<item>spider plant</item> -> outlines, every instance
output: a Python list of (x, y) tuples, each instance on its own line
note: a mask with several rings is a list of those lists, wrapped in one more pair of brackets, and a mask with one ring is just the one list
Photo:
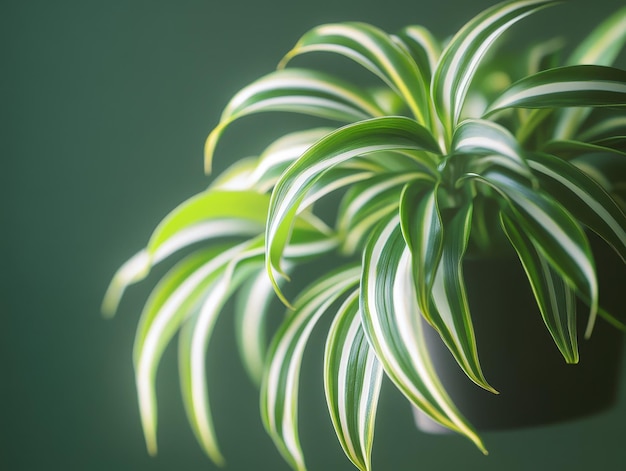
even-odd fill
[[(470, 381), (496, 394), (481, 368), (463, 276), (463, 259), (512, 255), (522, 264), (547, 329), (567, 364), (578, 362), (575, 297), (589, 305), (586, 336), (590, 336), (598, 314), (621, 329), (625, 325), (599, 306), (597, 274), (588, 238), (589, 230), (596, 233), (626, 261), (626, 116), (626, 71), (611, 66), (626, 40), (626, 8), (622, 8), (595, 29), (566, 59), (561, 41), (544, 41), (506, 61), (499, 60), (494, 47), (501, 35), (521, 19), (555, 3), (543, 0), (525, 0), (500, 3), (478, 14), (446, 42), (439, 41), (423, 26), (409, 26), (392, 35), (364, 23), (325, 24), (306, 32), (274, 71), (242, 89), (231, 99), (205, 145), (205, 165), (208, 172), (222, 132), (243, 116), (272, 111), (294, 112), (326, 119), (329, 126), (282, 134), (256, 158), (238, 160), (203, 191), (181, 204), (163, 219), (144, 248), (117, 271), (104, 299), (103, 311), (112, 316), (126, 287), (144, 278), (153, 265), (185, 248), (190, 248), (155, 287), (144, 308), (136, 335), (134, 361), (141, 417), (149, 453), (156, 453), (157, 413), (155, 375), (165, 347), (178, 332), (181, 388), (187, 416), (200, 445), (215, 463), (223, 462), (211, 420), (205, 358), (215, 322), (227, 300), (235, 295), (237, 341), (244, 367), (260, 388), (262, 423), (292, 469), (306, 469), (298, 434), (298, 390), (300, 365), (311, 332), (322, 315), (333, 317), (324, 352), (324, 389), (334, 428), (347, 457), (361, 470), (369, 470), (378, 398), (383, 377), (387, 376), (411, 403), (441, 425), (468, 437), (483, 452), (484, 444), (442, 387), (424, 344), (422, 317), (435, 329)], [(323, 71), (291, 66), (298, 56), (321, 51), (350, 58), (378, 82), (370, 88)], [(335, 254), (336, 266), (314, 280), (293, 299), (283, 294), (284, 283), (297, 267), (327, 252)], [(332, 193), (338, 199), (336, 224), (318, 217), (316, 202)], [(266, 337), (266, 323), (276, 310), (275, 295), (283, 301), (287, 311), (279, 328)]]

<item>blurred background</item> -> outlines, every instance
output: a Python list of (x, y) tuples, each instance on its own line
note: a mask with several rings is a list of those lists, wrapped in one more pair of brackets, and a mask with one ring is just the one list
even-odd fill
[[(200, 451), (186, 422), (178, 388), (175, 345), (168, 349), (158, 375), (160, 453), (153, 459), (145, 451), (136, 401), (131, 356), (134, 332), (141, 306), (160, 271), (126, 293), (117, 318), (104, 321), (99, 312), (102, 296), (116, 268), (144, 245), (157, 222), (179, 202), (204, 188), (210, 180), (202, 171), (203, 142), (230, 96), (250, 81), (270, 71), (304, 31), (324, 21), (365, 20), (392, 32), (407, 24), (425, 24), (441, 38), (452, 33), (483, 8), (496, 2), (455, 0), (315, 1), (110, 0), (3, 1), (0, 6), (0, 90), (2, 143), (0, 253), (0, 470), (217, 470)], [(483, 436), (491, 454), (485, 458), (465, 439), (454, 436), (429, 436), (415, 430), (408, 406), (396, 391), (385, 383), (376, 432), (373, 461), (376, 470), (475, 470), (621, 469), (626, 459), (626, 367), (616, 409), (576, 422), (511, 432), (487, 433)], [(216, 427), (229, 470), (288, 470), (261, 427), (256, 390), (244, 375), (235, 352), (230, 316), (222, 316), (214, 342), (210, 346), (209, 368)], [(311, 471), (354, 469), (340, 450), (325, 410), (321, 377), (321, 335), (319, 331), (305, 358), (302, 387), (301, 438)], [(536, 40), (555, 36), (580, 37), (622, 4), (624, 0), (579, 0), (541, 12), (516, 29), (522, 38)], [(234, 135), (226, 134), (216, 157), (217, 172), (238, 157), (253, 154), (270, 141), (263, 134), (272, 118), (243, 122)]]

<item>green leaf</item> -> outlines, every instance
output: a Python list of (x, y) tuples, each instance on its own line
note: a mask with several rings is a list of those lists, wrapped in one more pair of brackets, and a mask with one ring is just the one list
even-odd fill
[(340, 250), (347, 255), (354, 254), (362, 245), (371, 232), (372, 228), (388, 215), (397, 210), (403, 186), (410, 181), (424, 179), (433, 181), (430, 175), (414, 172), (410, 173), (404, 172), (402, 173), (390, 173), (377, 176), (360, 184), (355, 185), (350, 189), (342, 200), (337, 219), (338, 235), (341, 242)]
[(360, 298), (360, 307), (364, 331), (387, 375), (414, 406), (418, 407), (437, 422), (450, 429), (466, 436), (475, 443), (477, 447), (486, 453), (480, 438), (455, 407), (441, 384), (430, 359), (423, 335), (423, 328), (412, 275), (411, 256), (402, 236), (399, 216), (394, 216), (381, 222), (373, 232), (364, 251)]
[[(567, 65), (574, 65), (591, 64), (608, 66), (612, 65), (622, 49), (626, 40), (626, 6), (614, 13), (606, 20), (596, 28), (592, 32), (573, 52), (567, 61)], [(589, 109), (577, 108), (560, 111), (554, 133), (554, 139), (567, 139), (572, 137), (588, 115)]]
[[(453, 134), (452, 151), (459, 154), (467, 154), (471, 156), (482, 155), (488, 158), (476, 159), (472, 167), (474, 169), (478, 166), (483, 167), (494, 164), (517, 172), (528, 177), (532, 176), (522, 150), (514, 136), (505, 128), (493, 122), (477, 119), (468, 119), (459, 125)], [(476, 169), (477, 174), (482, 172)]]
[(596, 317), (598, 302), (598, 289), (594, 262), (588, 240), (582, 229), (573, 216), (556, 201), (544, 193), (528, 186), (520, 178), (491, 170), (483, 176), (471, 175), (470, 177), (487, 184), (501, 194), (508, 203), (511, 210), (511, 217), (531, 239), (539, 251), (568, 283), (583, 294), (590, 301), (590, 312), (586, 335), (590, 337)]
[(207, 347), (212, 335), (214, 326), (224, 304), (236, 288), (254, 272), (263, 266), (263, 244), (260, 238), (249, 243), (237, 253), (232, 255), (223, 271), (206, 291), (201, 307), (182, 327), (179, 339), (179, 368), (182, 397), (188, 419), (196, 438), (203, 449), (216, 464), (223, 465), (224, 459), (219, 449), (214, 430), (210, 408), (206, 374), (206, 359)]
[(156, 454), (157, 405), (156, 401), (155, 384), (156, 373), (163, 351), (188, 315), (198, 308), (207, 290), (223, 270), (229, 259), (241, 250), (241, 246), (220, 246), (194, 253), (175, 265), (155, 287), (145, 305), (136, 334), (134, 349), (135, 376), (142, 424), (149, 454)]
[(438, 115), (449, 138), (458, 122), (471, 81), (481, 61), (487, 52), (500, 35), (519, 20), (555, 2), (540, 0), (523, 1), (504, 2), (487, 9), (475, 17), (460, 30), (456, 34), (444, 49), (433, 77), (432, 90), (432, 98)]
[(421, 124), (425, 125), (430, 122), (427, 91), (427, 86), (417, 66), (405, 48), (397, 44), (390, 35), (375, 27), (364, 23), (348, 22), (342, 23), (321, 25), (307, 32), (284, 58), (280, 66), (283, 66), (295, 56), (305, 53), (319, 51), (333, 52), (348, 57), (364, 67), (379, 77), (399, 95), (403, 98), (417, 121)]
[(530, 154), (529, 159), (529, 164), (541, 181), (541, 186), (557, 199), (561, 205), (565, 208), (579, 221), (609, 243), (622, 259), (626, 263), (626, 216), (616, 203), (599, 184), (575, 166), (568, 162), (548, 154)]
[[(592, 143), (587, 143), (574, 140), (554, 140), (547, 143), (543, 146), (541, 150), (546, 153), (553, 154), (565, 159), (570, 159), (577, 156), (592, 153), (605, 153), (616, 154), (622, 158), (626, 157), (626, 151), (619, 150), (619, 147), (624, 145), (624, 137), (620, 136), (615, 137), (603, 142), (609, 145), (609, 146)], [(618, 148), (610, 147), (611, 145)]]
[(239, 91), (230, 101), (223, 112), (219, 123), (210, 134), (205, 145), (205, 169), (209, 174), (216, 144), (226, 128), (235, 120), (245, 116), (261, 112), (274, 111), (294, 112), (344, 122), (356, 121), (384, 114), (369, 94), (355, 86), (330, 75), (312, 70), (291, 68), (273, 72), (261, 78)]
[(532, 240), (525, 235), (522, 229), (503, 213), (501, 213), (501, 223), (525, 270), (543, 319), (546, 326), (567, 363), (573, 364), (579, 362), (576, 320), (576, 302), (575, 293), (557, 272), (550, 265), (546, 259), (534, 246)]
[(554, 68), (526, 77), (514, 83), (501, 94), (487, 109), (485, 116), (501, 110), (514, 107), (529, 108), (536, 108), (626, 106), (626, 71), (610, 67), (587, 65), (579, 65)]
[(438, 185), (425, 185), (421, 182), (405, 185), (400, 201), (400, 220), (403, 237), (411, 253), (412, 271), (416, 289), (417, 302), (420, 310), (426, 319), (432, 322), (430, 311), (432, 288), (443, 250), (443, 227), (437, 197)]
[(152, 234), (146, 248), (138, 253), (121, 266), (115, 274), (105, 294), (102, 309), (106, 316), (113, 315), (126, 288), (131, 284), (140, 281), (146, 277), (152, 267), (177, 251), (199, 241), (213, 238), (256, 235), (263, 231), (269, 203), (269, 196), (250, 191), (237, 191), (207, 190), (190, 198), (178, 206), (162, 220)]
[(271, 343), (261, 389), (261, 413), (264, 425), (270, 436), (285, 459), (294, 470), (306, 470), (298, 433), (298, 398), (299, 374), (304, 350), (312, 330), (319, 319), (332, 305), (335, 301), (358, 283), (361, 268), (352, 266), (336, 270), (318, 279), (298, 297), (294, 306), (294, 312), (290, 313), (278, 330)]
[(286, 168), (305, 152), (310, 146), (333, 130), (332, 128), (314, 128), (308, 130), (290, 133), (278, 139), (265, 149), (258, 159), (256, 166), (250, 173), (248, 180), (248, 184), (250, 188), (254, 188), (263, 193), (268, 192), (274, 185)]
[[(346, 126), (326, 136), (311, 147), (285, 172), (277, 183), (272, 194), (266, 232), (267, 268), (271, 278), (275, 282), (275, 272), (281, 273), (280, 262), (285, 245), (289, 239), (294, 218), (302, 201), (315, 182), (327, 171), (353, 158), (382, 151), (403, 150), (426, 150), (432, 152), (438, 152), (438, 146), (428, 131), (411, 119), (402, 117), (383, 117), (360, 122)], [(432, 166), (431, 157), (424, 156), (421, 161), (426, 165)], [(286, 303), (286, 299), (280, 298)]]
[(377, 406), (381, 385), (383, 371), (363, 332), (359, 310), (358, 290), (355, 290), (340, 308), (330, 329), (326, 344), (324, 367), (324, 380), (327, 404), (335, 430), (344, 451), (351, 461), (362, 471), (371, 471), (371, 455)]
[(275, 297), (274, 288), (265, 270), (261, 269), (256, 275), (246, 282), (236, 296), (235, 317), (235, 332), (238, 350), (243, 364), (248, 375), (255, 385), (260, 386), (267, 352), (268, 342), (266, 328), (266, 323), (271, 302)]
[(415, 62), (425, 84), (429, 86), (431, 81), (431, 77), (441, 54), (441, 45), (427, 29), (421, 26), (416, 25), (412, 25), (403, 28), (394, 38), (405, 47)]
[(441, 250), (441, 257), (432, 281), (432, 303), (429, 307), (427, 319), (429, 319), (466, 375), (477, 384), (490, 392), (497, 393), (495, 389), (488, 384), (483, 375), (479, 360), (471, 317), (463, 277), (463, 257), (468, 244), (471, 225), (473, 206), (471, 202), (460, 207), (447, 209), (441, 213), (441, 220), (443, 236)]

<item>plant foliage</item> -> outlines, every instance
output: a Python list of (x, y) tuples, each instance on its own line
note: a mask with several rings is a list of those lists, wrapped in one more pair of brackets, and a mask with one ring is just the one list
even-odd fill
[[(325, 24), (306, 32), (274, 71), (242, 89), (232, 98), (207, 140), (205, 165), (208, 171), (223, 131), (243, 116), (273, 111), (295, 112), (328, 119), (330, 127), (309, 129), (281, 136), (255, 159), (237, 162), (204, 191), (176, 207), (155, 230), (147, 246), (119, 269), (109, 287), (102, 309), (112, 316), (126, 287), (144, 278), (154, 265), (188, 247), (185, 257), (158, 283), (147, 302), (137, 330), (134, 357), (139, 404), (148, 450), (155, 454), (157, 419), (155, 376), (164, 347), (179, 333), (180, 381), (189, 422), (201, 446), (215, 463), (223, 462), (211, 418), (205, 359), (216, 319), (230, 296), (237, 297), (237, 339), (245, 369), (260, 388), (262, 419), (271, 438), (293, 470), (306, 469), (298, 433), (298, 390), (300, 366), (308, 338), (321, 316), (333, 317), (324, 354), (324, 382), (329, 412), (342, 448), (358, 469), (369, 470), (377, 404), (383, 375), (390, 379), (409, 401), (441, 425), (464, 435), (485, 451), (480, 438), (443, 389), (422, 338), (424, 328), (434, 328), (470, 380), (495, 394), (482, 370), (463, 275), (463, 258), (498, 256), (509, 249), (522, 263), (547, 328), (566, 363), (578, 362), (575, 298), (580, 296), (589, 306), (586, 336), (590, 336), (598, 312), (616, 325), (620, 323), (598, 305), (598, 283), (587, 231), (596, 232), (626, 262), (626, 118), (626, 71), (611, 66), (626, 40), (626, 7), (619, 10), (598, 27), (561, 63), (559, 42), (547, 41), (516, 57), (514, 67), (499, 59), (494, 46), (511, 25), (555, 2), (543, 0), (515, 0), (492, 6), (470, 21), (445, 43), (420, 26), (408, 26), (394, 35), (364, 23)], [(324, 71), (291, 67), (292, 60), (311, 52), (337, 54), (355, 62), (378, 81), (375, 88), (362, 87)], [(283, 294), (283, 282), (296, 266), (333, 251), (341, 255), (334, 270), (315, 279), (292, 301)], [(340, 189), (336, 224), (330, 224), (317, 217), (315, 202)], [(287, 315), (268, 343), (266, 332), (275, 292), (287, 307)]]

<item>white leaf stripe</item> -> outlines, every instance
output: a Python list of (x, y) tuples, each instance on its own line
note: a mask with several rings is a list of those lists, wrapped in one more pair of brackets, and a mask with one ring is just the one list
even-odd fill
[[(609, 98), (600, 101), (600, 104), (609, 104), (613, 106), (618, 104), (613, 102), (616, 98), (620, 98), (624, 99), (623, 95), (626, 94), (626, 83), (613, 83), (605, 81), (573, 81), (539, 85), (514, 93), (508, 94), (491, 105), (490, 110), (492, 111), (509, 107), (517, 106), (521, 107), (525, 106), (536, 108), (542, 107), (541, 96), (550, 96), (558, 99), (559, 94), (566, 96), (574, 92), (605, 92), (613, 94)], [(545, 107), (553, 107), (553, 103), (546, 103)]]
[(343, 269), (324, 278), (305, 291), (295, 305), (295, 311), (289, 315), (273, 339), (269, 354), (261, 391), (262, 395), (261, 403), (263, 422), (268, 432), (285, 458), (296, 469), (301, 470), (305, 469), (304, 460), (299, 442), (297, 426), (297, 401), (300, 367), (303, 353), (311, 331), (322, 314), (346, 291), (357, 283), (360, 271), (359, 266)]
[[(199, 295), (217, 275), (219, 271), (244, 245), (225, 249), (221, 248), (208, 252), (208, 261), (186, 277), (171, 293), (166, 293), (167, 297), (154, 313), (153, 303), (158, 301), (162, 288), (167, 278), (155, 288), (144, 309), (137, 332), (134, 349), (135, 375), (141, 418), (148, 449), (151, 454), (156, 453), (156, 419), (157, 415), (155, 387), (154, 381), (160, 358), (165, 348), (189, 311), (197, 301)], [(183, 261), (169, 272), (176, 273), (187, 262)]]
[[(570, 169), (567, 175), (560, 172), (556, 171), (556, 167), (551, 168), (544, 163), (546, 162), (545, 158), (540, 160), (531, 159), (528, 164), (534, 169), (560, 183), (579, 198), (581, 205), (586, 205), (601, 219), (617, 238), (621, 243), (621, 247), (615, 247), (619, 252), (623, 254), (626, 247), (626, 218), (619, 208), (602, 189), (599, 185), (597, 185), (582, 172), (579, 173), (577, 181), (573, 182), (571, 174), (574, 172), (578, 173), (578, 169), (574, 168)], [(588, 186), (595, 187), (595, 193), (605, 197), (600, 201), (587, 190)], [(583, 179), (588, 180), (586, 183), (582, 182)], [(613, 212), (609, 211), (611, 207)], [(557, 164), (556, 159), (553, 159)]]
[(243, 113), (247, 113), (251, 103), (257, 102), (256, 97), (263, 96), (265, 93), (292, 90), (287, 97), (297, 96), (297, 91), (308, 91), (321, 93), (342, 101), (353, 110), (360, 109), (364, 115), (369, 117), (383, 115), (382, 111), (373, 100), (368, 100), (365, 93), (356, 93), (357, 88), (352, 84), (343, 83), (334, 77), (320, 72), (303, 69), (291, 69), (278, 70), (260, 79), (243, 89), (229, 102), (222, 115), (221, 121), (234, 120)]
[(399, 224), (399, 216), (395, 216), (379, 225), (372, 235), (365, 252), (363, 274), (361, 281), (361, 313), (364, 330), (386, 373), (409, 400), (439, 423), (468, 437), (484, 452), (484, 448), (480, 439), (459, 414), (444, 390), (431, 363), (422, 335), (419, 310), (411, 274), (410, 253), (403, 242)]
[(513, 24), (541, 8), (547, 6), (549, 2), (542, 0), (531, 0), (502, 3), (486, 10), (468, 23), (456, 34), (444, 50), (434, 76), (433, 99), (438, 109), (439, 116), (449, 132), (455, 127), (459, 117), (467, 91), (476, 70), (483, 57), (497, 38)]
[(401, 48), (393, 42), (392, 38), (381, 30), (365, 23), (344, 23), (322, 25), (312, 30), (303, 37), (283, 60), (278, 67), (282, 67), (296, 55), (309, 52), (318, 51), (336, 52), (354, 60), (378, 76), (400, 95), (404, 98), (419, 123), (424, 124), (428, 122), (428, 112), (425, 85), (415, 64), (410, 56)]
[(241, 359), (248, 375), (256, 385), (260, 385), (262, 376), (267, 347), (266, 342), (266, 328), (265, 323), (270, 303), (275, 298), (273, 286), (263, 268), (255, 276), (251, 278), (237, 295), (236, 300), (236, 318), (235, 329), (237, 344)]
[(334, 427), (346, 454), (357, 467), (363, 471), (369, 470), (375, 418), (382, 377), (382, 371), (371, 348), (364, 337), (358, 310), (358, 291), (354, 291), (339, 309), (328, 335), (325, 352), (325, 388), (327, 401)]
[(545, 323), (557, 346), (568, 363), (577, 363), (579, 358), (578, 353), (575, 295), (571, 289), (548, 264), (546, 260), (519, 226), (505, 214), (501, 212), (500, 221), (506, 235), (517, 253), (526, 273), (539, 308)]
[(224, 460), (219, 450), (214, 432), (208, 397), (208, 391), (206, 379), (206, 350), (213, 331), (213, 327), (221, 311), (222, 307), (232, 292), (247, 276), (250, 271), (262, 266), (263, 249), (259, 242), (248, 242), (246, 249), (232, 256), (224, 272), (210, 288), (199, 312), (190, 322), (186, 323), (182, 330), (179, 352), (179, 366), (181, 374), (181, 383), (183, 387), (183, 397), (189, 418), (198, 439), (203, 448), (216, 464), (221, 464)]
[(511, 202), (516, 221), (525, 226), (532, 225), (528, 232), (532, 235), (532, 239), (540, 248), (543, 255), (556, 267), (560, 267), (561, 275), (587, 296), (590, 300), (590, 313), (586, 334), (587, 338), (591, 333), (597, 313), (598, 299), (598, 287), (593, 260), (587, 239), (577, 222), (561, 206), (553, 204), (540, 193), (525, 188), (519, 183), (507, 176), (494, 172), (489, 172), (484, 177), (472, 176), (478, 180), (488, 184)]
[(437, 145), (428, 131), (413, 120), (401, 117), (384, 117), (369, 120), (346, 126), (330, 134), (315, 144), (284, 173), (274, 189), (270, 203), (270, 209), (266, 231), (267, 268), (271, 278), (275, 281), (275, 273), (280, 272), (279, 265), (281, 253), (288, 237), (293, 219), (302, 200), (311, 187), (328, 169), (359, 156), (374, 153), (378, 151), (399, 150), (425, 150), (437, 151)]

